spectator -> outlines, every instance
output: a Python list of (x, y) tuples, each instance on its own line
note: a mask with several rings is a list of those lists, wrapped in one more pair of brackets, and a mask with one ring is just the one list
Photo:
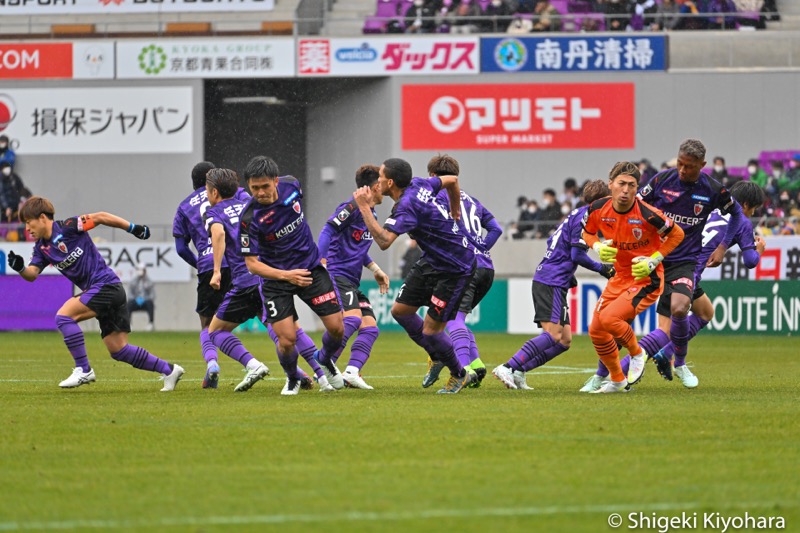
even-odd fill
[(563, 219), (571, 213), (574, 208), (574, 207), (570, 201), (565, 201), (561, 203), (561, 219), (563, 222)]
[(772, 200), (773, 202), (777, 202), (780, 190), (779, 185), (780, 183), (785, 181), (786, 179), (783, 162), (778, 160), (773, 160), (771, 163), (771, 174), (768, 179), (767, 185), (765, 190)]
[(711, 177), (722, 183), (725, 187), (730, 188), (735, 183), (742, 180), (737, 176), (730, 175), (726, 166), (726, 163), (724, 158), (720, 156), (716, 156), (713, 160), (713, 166), (711, 174)]
[(733, 0), (737, 11), (739, 14), (737, 20), (739, 27), (744, 27), (758, 29), (765, 29), (764, 17), (760, 13), (765, 4), (764, 0)]
[(431, 0), (414, 0), (413, 4), (406, 13), (405, 18), (405, 23), (406, 33), (433, 33), (436, 31), (435, 12)]
[(509, 34), (517, 34), (515, 35), (531, 33), (533, 28), (533, 24), (531, 20), (528, 19), (521, 16), (516, 16), (512, 21), (508, 27), (506, 32)]
[(485, 14), (486, 17), (483, 23), (483, 31), (487, 33), (496, 33), (500, 32), (505, 33), (510, 25), (512, 11), (506, 0), (491, 0), (491, 3), (486, 7)]
[(0, 222), (16, 222), (19, 208), (23, 202), (32, 195), (30, 190), (26, 188), (20, 177), (13, 170), (13, 166), (4, 160), (0, 165)]
[(667, 31), (676, 29), (680, 23), (680, 15), (679, 13), (680, 7), (675, 0), (662, 0), (660, 4), (657, 7), (653, 23), (650, 27), (652, 31)]
[(713, 30), (729, 30), (736, 29), (736, 7), (731, 0), (708, 0), (705, 11), (711, 15), (708, 19), (707, 28)]
[(763, 17), (770, 21), (780, 21), (781, 19), (776, 3), (776, 0), (764, 0), (764, 2), (761, 11), (763, 13)]
[(764, 189), (766, 189), (769, 179), (769, 177), (764, 170), (759, 167), (759, 162), (755, 159), (750, 159), (747, 164), (748, 180), (752, 181)]
[(606, 21), (606, 29), (609, 31), (625, 31), (630, 23), (630, 11), (627, 0), (606, 0), (604, 10)]
[(543, 194), (542, 209), (539, 213), (538, 221), (540, 222), (536, 232), (537, 238), (545, 238), (556, 228), (557, 224), (561, 219), (561, 208), (557, 201), (556, 194), (553, 189), (544, 189)]
[(145, 264), (139, 264), (137, 268), (136, 274), (129, 286), (128, 293), (128, 309), (129, 315), (136, 311), (146, 311), (147, 313), (149, 322), (146, 331), (154, 331), (154, 285), (151, 279), (147, 275)]
[(15, 152), (11, 149), (10, 144), (9, 137), (6, 134), (0, 135), (0, 163), (8, 162), (11, 167), (15, 167), (16, 157)]
[(420, 259), (422, 252), (414, 239), (409, 239), (407, 242), (407, 248), (401, 259), (400, 264), (401, 275), (402, 279), (405, 279), (416, 262)]
[(655, 0), (630, 0), (630, 6), (632, 14), (630, 25), (631, 29), (638, 31), (651, 27), (655, 20), (655, 15), (657, 11), (657, 4)]
[(677, 25), (674, 29), (679, 30), (694, 30), (705, 29), (708, 21), (703, 17), (699, 17), (699, 10), (696, 4), (693, 0), (676, 0), (679, 7), (678, 11), (680, 18)]
[(558, 201), (561, 203), (568, 202), (574, 207), (580, 199), (580, 191), (578, 187), (577, 182), (574, 178), (570, 177), (565, 179), (563, 193), (559, 196)]
[(532, 30), (534, 32), (556, 32), (561, 30), (561, 15), (555, 7), (551, 4), (549, 0), (538, 0), (534, 9), (535, 21)]
[(480, 17), (482, 14), (480, 6), (472, 0), (462, 0), (451, 13), (450, 24), (450, 33), (477, 33), (481, 22)]
[(783, 177), (783, 178), (778, 181), (778, 187), (781, 192), (786, 191), (792, 196), (796, 195), (799, 190), (800, 192), (800, 154), (795, 154), (790, 162), (790, 167)]
[(649, 181), (658, 171), (652, 166), (651, 162), (647, 159), (642, 159), (638, 164), (641, 176), (639, 185), (642, 186), (646, 185)]
[[(516, 223), (512, 226), (512, 230), (510, 233), (513, 239), (522, 239), (530, 236), (536, 226), (536, 222), (539, 216), (538, 211), (538, 204), (533, 200), (529, 201), (525, 200), (524, 208), (520, 210), (519, 218)], [(524, 197), (520, 197), (520, 199), (524, 199)]]

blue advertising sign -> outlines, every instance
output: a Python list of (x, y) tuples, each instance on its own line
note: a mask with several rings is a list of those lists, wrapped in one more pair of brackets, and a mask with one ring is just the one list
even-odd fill
[(592, 37), (579, 35), (572, 37), (527, 37), (481, 38), (481, 72), (601, 72), (624, 71), (663, 71), (667, 69), (666, 36), (607, 35)]

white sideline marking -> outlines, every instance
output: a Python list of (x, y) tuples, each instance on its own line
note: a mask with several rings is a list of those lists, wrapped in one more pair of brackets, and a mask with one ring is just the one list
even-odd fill
[[(342, 513), (311, 515), (271, 515), (187, 517), (164, 517), (156, 519), (104, 520), (99, 519), (39, 522), (0, 522), (0, 531), (84, 529), (114, 529), (195, 526), (271, 524), (312, 523), (333, 523), (357, 521), (402, 521), (444, 518), (505, 517), (558, 515), (628, 513), (633, 512), (688, 511), (710, 506), (706, 503), (696, 502), (678, 503), (627, 504), (611, 505), (479, 508), (475, 509), (438, 509), (396, 512), (363, 512), (355, 511)], [(796, 507), (798, 502), (744, 502), (721, 505), (716, 511), (735, 509), (747, 510), (779, 507)], [(605, 527), (605, 520), (600, 520), (598, 528)]]

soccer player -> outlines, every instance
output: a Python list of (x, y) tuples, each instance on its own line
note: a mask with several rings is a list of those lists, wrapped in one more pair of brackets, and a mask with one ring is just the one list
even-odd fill
[[(462, 366), (469, 367), (475, 371), (477, 379), (470, 382), (470, 387), (479, 387), (486, 374), (485, 364), (481, 361), (474, 335), (466, 325), (465, 318), (480, 302), (490, 290), (494, 279), (494, 268), (491, 258), (490, 250), (502, 234), (502, 228), (492, 213), (481, 204), (478, 200), (461, 189), (460, 194), (461, 198), (460, 209), (463, 216), (457, 222), (461, 231), (468, 239), (477, 261), (475, 273), (466, 291), (456, 316), (447, 323), (447, 330), (451, 338), (455, 352)], [(430, 159), (427, 168), (429, 176), (459, 176), (460, 166), (456, 159), (446, 154), (440, 154)], [(448, 191), (443, 189), (437, 194), (437, 201), (449, 211), (450, 210)], [(442, 366), (440, 362), (437, 365), (441, 371)], [(483, 235), (484, 228), (487, 233)]]
[[(209, 284), (213, 290), (220, 290), (222, 282), (222, 265), (224, 257), (230, 270), (231, 288), (227, 291), (210, 324), (208, 330), (211, 342), (224, 353), (244, 366), (247, 370), (245, 377), (235, 388), (235, 392), (245, 392), (270, 373), (266, 365), (253, 357), (236, 336), (230, 333), (240, 324), (254, 317), (263, 319), (264, 307), (262, 299), (260, 278), (249, 272), (239, 249), (237, 234), (240, 216), (247, 202), (234, 198), (239, 187), (239, 177), (233, 170), (216, 168), (208, 171), (206, 178), (207, 199), (210, 205), (203, 216), (207, 231), (212, 242), (213, 269)], [(211, 388), (217, 388), (220, 369), (215, 360), (213, 366), (209, 365), (206, 376)]]
[(298, 296), (319, 316), (326, 330), (322, 338), (322, 347), (317, 353), (317, 360), (322, 366), (328, 381), (334, 389), (344, 388), (343, 377), (330, 358), (341, 345), (343, 334), (343, 317), (338, 295), (327, 271), (320, 261), (320, 254), (304, 215), (301, 201), (303, 193), (298, 181), (292, 176), (279, 177), (278, 165), (266, 156), (257, 156), (250, 160), (243, 174), (254, 197), (241, 214), (239, 230), (239, 245), (249, 271), (265, 279), (261, 286), (266, 312), (266, 322), (270, 324), (278, 338), (280, 353), (279, 360), (287, 376), (282, 394), (297, 394), (302, 386), (297, 373), (297, 359), (294, 296)]
[(616, 274), (613, 265), (595, 262), (587, 253), (588, 247), (582, 237), (582, 223), (591, 203), (609, 195), (609, 187), (602, 179), (587, 183), (583, 190), (583, 200), (587, 205), (574, 210), (564, 219), (548, 240), (546, 254), (537, 267), (532, 280), (532, 295), (535, 311), (534, 320), (543, 331), (540, 335), (527, 341), (506, 363), (495, 368), (492, 373), (509, 389), (530, 389), (525, 380), (525, 373), (546, 363), (570, 348), (572, 338), (567, 297), (569, 289), (577, 283), (573, 275), (579, 265), (610, 279)]
[[(342, 300), (344, 328), (342, 347), (333, 357), (334, 363), (350, 337), (358, 330), (358, 334), (351, 348), (350, 358), (342, 378), (349, 387), (363, 389), (373, 389), (359, 374), (370, 355), (372, 347), (380, 334), (370, 300), (359, 288), (362, 269), (366, 266), (373, 274), (383, 294), (389, 291), (389, 278), (368, 254), (373, 239), (353, 198), (337, 206), (322, 230), (318, 241), (322, 264), (326, 265)], [(379, 168), (374, 165), (362, 165), (356, 172), (355, 179), (357, 187), (368, 187), (370, 192), (368, 200), (371, 209), (382, 202), (383, 198), (378, 184)]]
[[(660, 262), (683, 240), (683, 231), (668, 218), (636, 196), (640, 173), (637, 164), (630, 162), (617, 162), (609, 174), (610, 197), (601, 198), (590, 205), (584, 216), (583, 240), (598, 253), (604, 263), (615, 263), (616, 273), (610, 280), (598, 300), (589, 329), (589, 334), (600, 359), (609, 370), (611, 379), (592, 393), (613, 393), (626, 391), (629, 384), (639, 380), (643, 372), (646, 355), (638, 343), (634, 332), (630, 324), (636, 316), (655, 302), (663, 290), (663, 267)], [(628, 378), (622, 372), (617, 341), (627, 348), (631, 356)], [(602, 233), (604, 241), (599, 240), (597, 233)]]
[[(193, 192), (183, 200), (177, 208), (173, 223), (173, 234), (177, 252), (184, 261), (197, 270), (198, 279), (196, 312), (198, 313), (201, 328), (200, 341), (203, 356), (207, 364), (207, 371), (202, 383), (203, 389), (216, 387), (219, 368), (217, 357), (217, 350), (210, 338), (208, 327), (222, 300), (231, 285), (230, 269), (223, 257), (220, 285), (218, 289), (211, 288), (210, 282), (213, 272), (213, 256), (211, 241), (204, 225), (203, 215), (209, 206), (206, 188), (206, 174), (216, 166), (209, 162), (200, 162), (192, 168), (191, 176)], [(246, 201), (250, 196), (240, 187), (235, 195), (238, 200)], [(196, 256), (190, 247), (190, 243), (197, 250)]]
[[(675, 347), (675, 372), (686, 387), (697, 387), (698, 380), (685, 364), (690, 328), (688, 314), (692, 301), (696, 260), (702, 249), (703, 229), (710, 213), (716, 208), (723, 214), (731, 216), (726, 234), (708, 259), (707, 266), (716, 266), (720, 264), (728, 247), (744, 222), (741, 206), (733, 199), (728, 189), (701, 171), (705, 164), (706, 147), (698, 139), (688, 139), (680, 145), (677, 160), (677, 167), (665, 170), (657, 174), (638, 193), (639, 198), (659, 209), (685, 231), (685, 238), (664, 263), (665, 287), (657, 306), (658, 328), (641, 340), (648, 353), (653, 354), (665, 344), (667, 335)], [(657, 368), (660, 373), (668, 375), (671, 369), (663, 365)]]
[[(706, 267), (708, 259), (727, 235), (731, 240), (731, 246), (738, 245), (741, 251), (745, 268), (752, 269), (757, 266), (766, 247), (763, 237), (754, 236), (754, 230), (750, 219), (756, 210), (763, 205), (765, 198), (763, 189), (755, 183), (748, 181), (741, 181), (734, 184), (729, 191), (741, 207), (746, 220), (731, 237), (727, 230), (731, 218), (730, 214), (724, 215), (717, 209), (712, 212), (703, 230), (703, 248), (696, 262), (694, 291), (692, 297), (692, 313), (689, 317), (689, 340), (695, 337), (712, 319), (714, 315), (713, 303), (700, 286), (702, 274)], [(675, 351), (674, 345), (670, 341), (652, 356), (659, 369), (664, 369), (663, 375), (665, 379), (672, 380), (671, 361)], [(690, 388), (698, 385), (698, 379), (682, 379), (684, 385)], [(683, 364), (676, 367), (681, 368)]]
[[(439, 362), (450, 369), (451, 376), (444, 388), (438, 393), (457, 393), (474, 378), (461, 364), (455, 354), (450, 338), (444, 331), (447, 322), (454, 318), (474, 272), (476, 262), (475, 255), (456, 222), (460, 217), (460, 190), (457, 176), (414, 178), (410, 164), (398, 157), (385, 160), (379, 171), (379, 184), (382, 195), (390, 197), (396, 202), (382, 229), (373, 213), (369, 201), (371, 194), (369, 187), (362, 187), (353, 194), (368, 229), (381, 249), (386, 250), (400, 234), (406, 233), (417, 242), (425, 254), (414, 266), (399, 291), (391, 311), (394, 318), (407, 332), (410, 338), (427, 351), (433, 363)], [(437, 193), (444, 188), (449, 193), (450, 211), (437, 201)], [(430, 387), (438, 377), (433, 375), (431, 366), (423, 381), (423, 387)], [(430, 305), (424, 321), (416, 313), (422, 305)]]
[(98, 224), (123, 229), (140, 239), (149, 239), (150, 231), (147, 226), (132, 223), (115, 215), (104, 212), (91, 213), (58, 221), (54, 220), (55, 209), (52, 203), (43, 197), (33, 196), (22, 205), (19, 216), (31, 236), (36, 239), (33, 255), (29, 265), (25, 266), (23, 258), (11, 251), (7, 263), (27, 281), (34, 282), (47, 265), (52, 265), (84, 292), (65, 302), (56, 314), (56, 324), (75, 363), (75, 367), (71, 375), (58, 385), (63, 388), (73, 388), (96, 381), (95, 373), (89, 362), (83, 333), (77, 323), (94, 317), (99, 321), (103, 341), (113, 359), (127, 363), (139, 369), (161, 373), (164, 377), (163, 391), (172, 391), (184, 373), (184, 369), (159, 358), (140, 347), (128, 344), (130, 325), (126, 294), (119, 278), (104, 261), (87, 232)]

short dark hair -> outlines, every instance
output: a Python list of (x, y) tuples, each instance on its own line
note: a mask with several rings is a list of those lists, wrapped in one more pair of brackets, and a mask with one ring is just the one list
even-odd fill
[(459, 176), (460, 168), (458, 161), (454, 158), (446, 154), (438, 154), (429, 160), (427, 167), (428, 173), (429, 175), (442, 176), (452, 175)]
[(1, 135), (0, 136), (0, 141), (6, 141), (8, 144), (9, 140), (9, 137), (7, 135), (3, 134)]
[(400, 189), (404, 189), (409, 186), (413, 176), (413, 172), (410, 164), (405, 160), (398, 158), (391, 158), (383, 161), (384, 170), (384, 174), (388, 179), (392, 179)]
[(217, 168), (209, 170), (206, 181), (208, 186), (215, 188), (223, 199), (232, 198), (235, 194), (239, 187), (239, 177), (237, 173), (230, 169)]
[(687, 139), (681, 143), (679, 150), (679, 154), (684, 154), (691, 157), (694, 157), (701, 160), (705, 160), (706, 153), (706, 149), (703, 143), (696, 139)]
[(379, 178), (379, 167), (371, 164), (364, 164), (356, 170), (355, 179), (357, 187), (372, 186)]
[(52, 220), (54, 219), (55, 209), (53, 205), (48, 199), (38, 196), (32, 196), (21, 206), (19, 213), (19, 218), (21, 222), (26, 222), (30, 220), (38, 219), (42, 214), (46, 215), (48, 219)]
[(638, 184), (641, 178), (641, 174), (637, 164), (629, 161), (621, 161), (623, 162), (618, 162), (614, 165), (609, 173), (609, 179), (612, 180), (621, 175), (629, 175), (635, 178)]
[(565, 189), (577, 188), (577, 182), (574, 177), (573, 179), (572, 177), (569, 177), (565, 179), (564, 184), (563, 184)]
[(730, 192), (732, 195), (740, 205), (746, 204), (750, 207), (758, 208), (765, 203), (765, 194), (762, 188), (752, 181), (738, 181), (731, 187)]
[(713, 160), (715, 162), (719, 161), (720, 162), (721, 162), (723, 166), (726, 164), (724, 157), (719, 156), (715, 156)]
[(610, 195), (610, 190), (605, 180), (595, 180), (584, 184), (582, 196), (584, 203), (591, 204), (596, 200)]
[(747, 164), (748, 166), (753, 165), (759, 166), (759, 161), (756, 159), (749, 159)]
[(264, 156), (256, 156), (249, 161), (244, 171), (244, 176), (246, 180), (250, 180), (252, 178), (258, 178), (262, 177), (275, 178), (279, 177), (279, 171), (277, 163), (271, 158)]
[(548, 196), (556, 197), (556, 193), (554, 189), (550, 188), (543, 190), (543, 195), (550, 195)]
[(195, 190), (199, 188), (204, 187), (206, 183), (206, 178), (208, 171), (215, 168), (214, 163), (204, 161), (195, 165), (192, 170), (191, 175), (193, 186)]

